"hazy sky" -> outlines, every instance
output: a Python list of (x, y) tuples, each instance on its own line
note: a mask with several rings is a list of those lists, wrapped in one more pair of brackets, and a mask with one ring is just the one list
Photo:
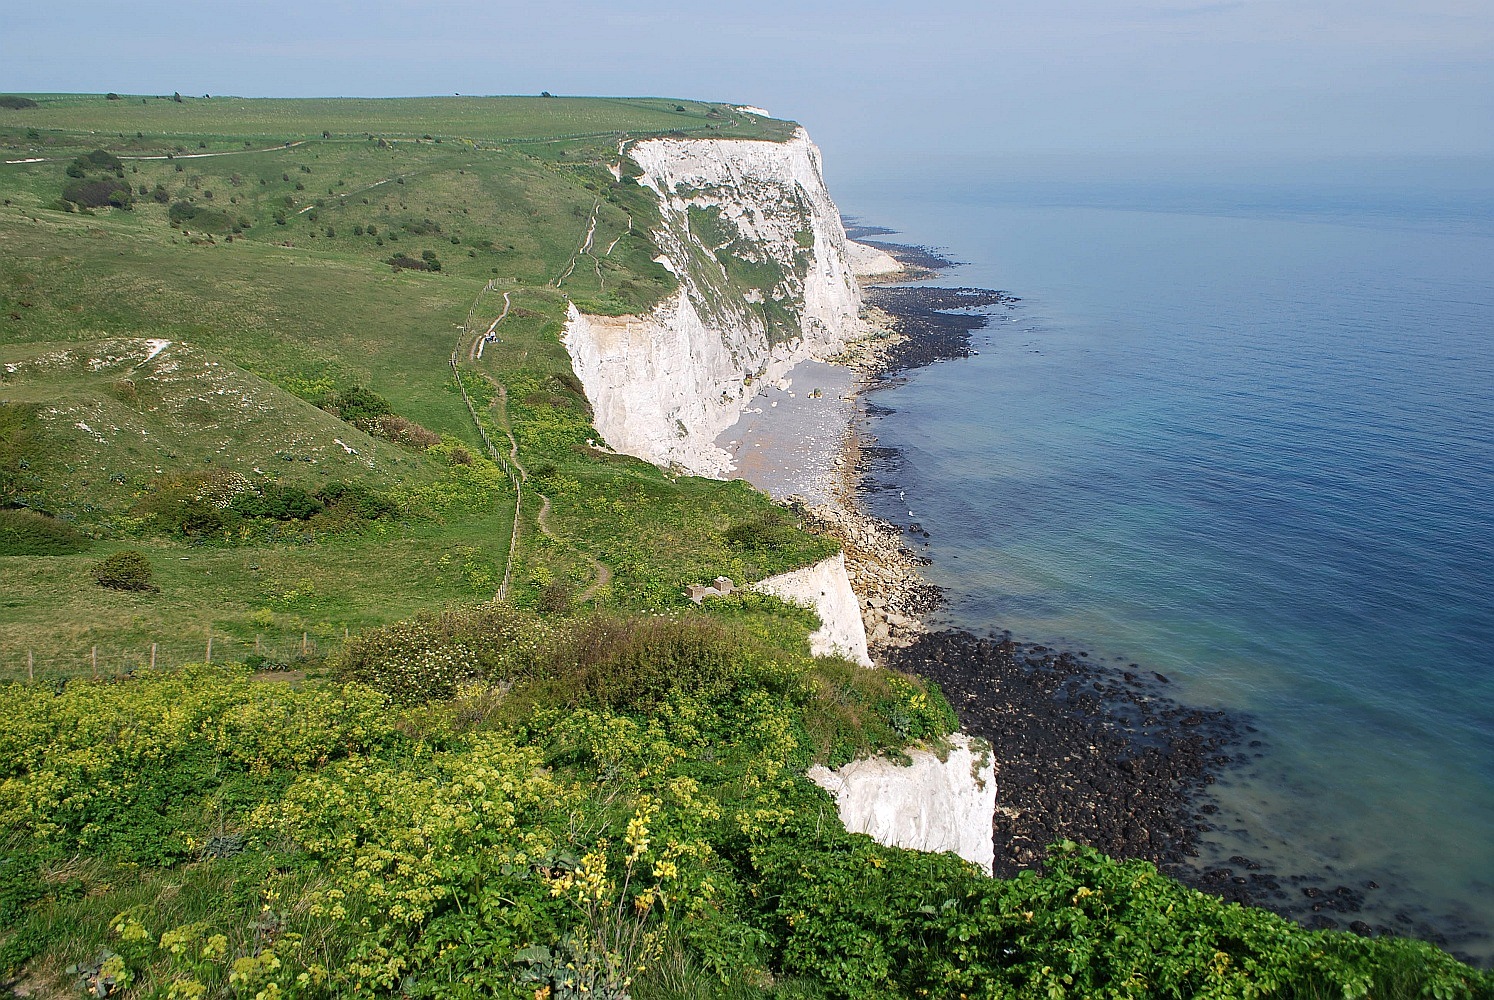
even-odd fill
[(0, 32), (0, 90), (218, 94), (281, 96), (535, 93), (675, 96), (756, 104), (807, 125), (834, 166), (869, 168), (879, 157), (900, 158), (911, 152), (1290, 155), (1379, 154), (1494, 154), (1494, 4), (1486, 0), (1241, 0), (1230, 2), (1058, 0), (909, 2), (905, 0), (739, 0), (732, 4), (574, 0), (417, 2), (284, 0), (250, 3), (70, 0), (70, 3), (9, 3)]

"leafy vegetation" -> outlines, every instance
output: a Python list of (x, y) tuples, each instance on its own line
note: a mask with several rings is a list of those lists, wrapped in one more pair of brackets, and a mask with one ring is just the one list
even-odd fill
[[(6, 779), (0, 787), (0, 826), (12, 847), (0, 872), (0, 902), (11, 930), (0, 936), (0, 961), (63, 984), (70, 975), (144, 996), (306, 996), (396, 992), (414, 996), (820, 997), (1487, 996), (1489, 980), (1423, 943), (1303, 931), (1283, 919), (1182, 888), (1145, 863), (1119, 863), (1070, 844), (1057, 845), (1044, 874), (994, 881), (957, 858), (885, 848), (839, 827), (832, 802), (803, 776), (809, 763), (905, 746), (914, 728), (936, 744), (953, 717), (921, 680), (796, 653), (808, 624), (793, 609), (735, 608), (724, 623), (702, 617), (548, 620), (493, 606), (406, 624), (353, 644), (340, 669), (385, 683), (396, 669), (407, 677), (384, 695), (358, 682), (256, 680), (241, 668), (200, 666), (108, 683), (69, 682), (58, 694), (18, 684), (0, 689)], [(844, 721), (845, 748), (831, 755), (813, 734), (828, 708), (854, 700), (864, 708)], [(465, 648), (470, 667), (455, 674), (423, 655)]]
[(13, 556), (48, 556), (72, 554), (82, 551), (88, 547), (90, 540), (70, 524), (41, 512), (23, 509), (0, 509), (0, 555)]
[[(648, 308), (677, 287), (653, 243), (659, 207), (616, 149), (629, 136), (672, 134), (786, 138), (792, 123), (738, 119), (730, 106), (661, 99), (465, 98), (394, 101), (253, 101), (172, 96), (0, 99), (0, 144), (12, 153), (0, 176), (0, 514), (0, 846), (0, 973), (39, 995), (277, 998), (346, 995), (593, 997), (1485, 996), (1489, 980), (1423, 943), (1307, 933), (1271, 916), (1194, 894), (1148, 869), (1060, 844), (1045, 875), (993, 882), (957, 858), (901, 852), (846, 833), (805, 768), (941, 742), (956, 722), (942, 695), (920, 679), (804, 654), (813, 614), (751, 591), (691, 606), (682, 587), (721, 575), (745, 582), (822, 559), (837, 547), (743, 484), (678, 477), (597, 446), (589, 405), (558, 339), (568, 303), (615, 315)], [(718, 213), (692, 212), (689, 222), (723, 253), (722, 295), (776, 288), (786, 269), (729, 252), (736, 235)], [(67, 203), (57, 195), (75, 183), (126, 194)], [(571, 268), (586, 232), (611, 253)], [(475, 342), (502, 317), (479, 358)]]
[(93, 576), (98, 585), (109, 589), (129, 591), (152, 591), (157, 589), (152, 582), (152, 572), (148, 558), (141, 552), (134, 550), (123, 550), (111, 554), (94, 567)]

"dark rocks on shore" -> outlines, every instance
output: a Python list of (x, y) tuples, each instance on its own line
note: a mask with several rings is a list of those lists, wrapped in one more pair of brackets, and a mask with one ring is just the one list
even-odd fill
[(1229, 763), (1240, 725), (1222, 712), (1188, 707), (1163, 696), (1153, 682), (1126, 677), (1071, 653), (1003, 638), (981, 638), (961, 630), (926, 634), (909, 647), (889, 653), (888, 665), (922, 675), (940, 684), (967, 731), (991, 742), (1002, 804), (993, 822), (998, 876), (1041, 865), (1048, 844), (1064, 838), (1086, 843), (1116, 857), (1145, 859), (1172, 869), (1193, 853), (1199, 824), (1194, 801), (1221, 767)]
[(882, 379), (943, 360), (971, 356), (971, 334), (989, 324), (988, 317), (977, 310), (999, 304), (1010, 304), (1018, 301), (1001, 292), (974, 288), (941, 288), (921, 286), (870, 286), (863, 292), (866, 303), (892, 315), (894, 328), (906, 338), (891, 350)]
[(953, 260), (941, 251), (930, 247), (890, 243), (851, 236), (851, 238), (862, 244), (885, 252), (912, 271), (933, 272), (955, 266), (963, 262)]

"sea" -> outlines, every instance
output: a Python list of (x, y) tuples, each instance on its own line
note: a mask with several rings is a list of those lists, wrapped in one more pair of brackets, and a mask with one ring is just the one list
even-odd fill
[(928, 157), (830, 181), (845, 215), (895, 231), (877, 239), (936, 248), (959, 263), (934, 283), (1002, 289), (1020, 301), (994, 308), (969, 357), (932, 365), (870, 395), (863, 429), (897, 454), (890, 488), (866, 494), (872, 512), (904, 526), (947, 600), (935, 622), (1091, 651), (1091, 656), (1164, 674), (1180, 701), (1232, 710), (1254, 727), (1242, 760), (1211, 789), (1221, 808), (1201, 847), (1200, 867), (1245, 857), (1271, 873), (1315, 875), (1364, 897), (1362, 912), (1327, 916), (1444, 940), (1454, 952), (1488, 966), (1494, 958), (1494, 162), (1458, 160), (1110, 164), (1077, 157), (1054, 163)]

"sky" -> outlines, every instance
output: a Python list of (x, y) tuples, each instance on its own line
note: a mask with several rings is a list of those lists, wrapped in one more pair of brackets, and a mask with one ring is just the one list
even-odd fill
[(268, 0), (253, 3), (72, 0), (65, 4), (13, 3), (0, 28), (0, 92), (226, 93), (241, 96), (376, 96), (537, 93), (682, 97), (753, 104), (805, 124), (826, 154), (827, 171), (865, 175), (924, 156), (1006, 158), (1039, 169), (1051, 158), (1494, 156), (1494, 4), (1484, 0), (1114, 0), (894, 0), (757, 0), (727, 4), (657, 0), (553, 0), (423, 3)]

